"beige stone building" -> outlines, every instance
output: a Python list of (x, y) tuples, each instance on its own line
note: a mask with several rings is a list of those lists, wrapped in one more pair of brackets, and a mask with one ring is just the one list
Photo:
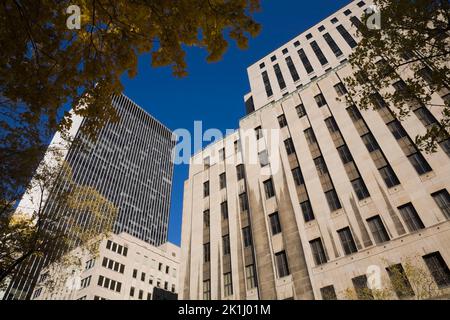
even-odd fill
[[(349, 288), (354, 289), (359, 297), (378, 280), (382, 286), (388, 285), (394, 269), (401, 271), (409, 261), (426, 273), (438, 288), (444, 290), (450, 286), (450, 195), (450, 141), (442, 141), (436, 153), (430, 154), (420, 152), (412, 141), (416, 135), (425, 133), (427, 127), (442, 118), (439, 108), (417, 107), (405, 121), (399, 122), (393, 117), (389, 106), (378, 98), (379, 110), (360, 111), (354, 106), (348, 106), (342, 98), (347, 94), (342, 79), (351, 74), (352, 70), (346, 59), (356, 45), (358, 18), (370, 3), (366, 1), (354, 1), (257, 62), (248, 68), (251, 91), (245, 98), (248, 114), (239, 123), (239, 130), (192, 156), (188, 179), (185, 183), (182, 234), (182, 261), (180, 279), (180, 299), (322, 299), (345, 298), (344, 291)], [(450, 97), (446, 90), (433, 95), (433, 102), (440, 104)]]
[(79, 266), (68, 264), (56, 267), (50, 266), (42, 271), (37, 285), (32, 296), (32, 300), (154, 300), (155, 288), (176, 294), (178, 293), (178, 286), (180, 255), (180, 247), (168, 242), (156, 247), (126, 233), (111, 234), (107, 239), (102, 240), (99, 247), (98, 253), (94, 256), (78, 249), (70, 253), (71, 257), (81, 257)]

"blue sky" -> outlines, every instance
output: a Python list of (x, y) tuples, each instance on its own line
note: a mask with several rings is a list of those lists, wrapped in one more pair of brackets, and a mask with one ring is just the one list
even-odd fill
[[(203, 121), (203, 130), (210, 128), (219, 128), (224, 134), (226, 129), (235, 129), (238, 124), (238, 120), (245, 115), (245, 107), (243, 101), (243, 97), (249, 90), (246, 68), (261, 58), (290, 40), (297, 35), (347, 4), (351, 0), (320, 0), (316, 1), (290, 0), (262, 0), (262, 11), (255, 15), (255, 19), (262, 24), (262, 30), (259, 36), (250, 40), (249, 48), (243, 51), (239, 49), (232, 43), (221, 61), (214, 63), (206, 63), (206, 54), (203, 50), (196, 48), (189, 48), (187, 52), (188, 76), (181, 79), (172, 77), (170, 68), (150, 68), (150, 56), (143, 55), (139, 61), (139, 73), (134, 79), (123, 78), (126, 95), (171, 129), (185, 128), (192, 132), (195, 121)], [(184, 181), (188, 178), (188, 165), (175, 165), (174, 174), (169, 229), (169, 241), (179, 244), (181, 235), (182, 206)]]

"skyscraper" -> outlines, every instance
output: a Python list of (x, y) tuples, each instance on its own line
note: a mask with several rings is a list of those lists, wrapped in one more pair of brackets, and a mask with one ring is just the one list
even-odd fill
[[(185, 184), (182, 231), (182, 260), (180, 297), (186, 299), (329, 299), (344, 298), (348, 289), (354, 290), (358, 298), (370, 298), (372, 293), (367, 281), (371, 274), (384, 285), (389, 285), (394, 269), (403, 274), (408, 261), (425, 272), (437, 288), (445, 290), (450, 284), (450, 195), (450, 140), (442, 141), (436, 153), (427, 154), (420, 151), (410, 137), (426, 132), (426, 127), (442, 118), (439, 108), (416, 107), (411, 116), (401, 122), (396, 120), (389, 105), (376, 96), (378, 110), (361, 111), (354, 105), (349, 107), (344, 98), (348, 93), (342, 80), (354, 72), (346, 59), (359, 40), (356, 31), (361, 15), (370, 3), (356, 0), (247, 68), (251, 92), (244, 97), (248, 115), (240, 119), (238, 131), (214, 143), (192, 157), (189, 176)], [(449, 90), (433, 93), (433, 103), (440, 104), (449, 98)], [(409, 296), (418, 294), (411, 288)], [(403, 277), (405, 287), (409, 282)]]
[[(172, 132), (140, 107), (124, 95), (112, 97), (112, 103), (121, 119), (117, 122), (106, 124), (99, 133), (97, 139), (93, 141), (86, 137), (81, 130), (86, 120), (76, 121), (72, 130), (76, 143), (71, 146), (66, 154), (65, 159), (72, 168), (73, 178), (76, 183), (93, 187), (116, 206), (119, 210), (118, 215), (114, 223), (113, 231), (117, 234), (125, 232), (154, 246), (159, 246), (167, 241), (168, 224), (173, 170), (172, 150), (175, 142)], [(8, 299), (29, 299), (40, 271), (46, 264), (48, 259), (43, 259), (34, 257), (20, 268), (20, 272), (12, 280), (5, 296)], [(52, 197), (56, 197), (63, 186), (59, 185), (50, 193), (44, 210), (53, 214), (69, 214), (58, 208), (52, 208)], [(27, 201), (25, 195), (23, 202)], [(58, 133), (54, 139), (58, 139)]]

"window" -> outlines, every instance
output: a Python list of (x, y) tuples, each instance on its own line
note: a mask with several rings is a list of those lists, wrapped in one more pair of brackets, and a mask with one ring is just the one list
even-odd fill
[(278, 64), (275, 64), (274, 67), (274, 69), (277, 79), (279, 85), (281, 90), (282, 90), (286, 88), (286, 84), (280, 68)]
[(203, 300), (211, 300), (211, 285), (210, 280), (204, 280), (203, 283)]
[(262, 138), (262, 130), (261, 126), (259, 126), (255, 128), (256, 139), (258, 140)]
[(312, 38), (312, 34), (310, 33), (309, 32), (306, 36), (307, 41), (308, 40)]
[(240, 194), (239, 197), (240, 208), (242, 212), (248, 210), (248, 202), (245, 191), (244, 193)]
[(303, 49), (299, 49), (298, 52), (300, 58), (304, 67), (308, 74), (314, 72), (314, 70), (310, 62)]
[(92, 269), (90, 268), (94, 267), (95, 263), (95, 259), (91, 259), (87, 261), (86, 260), (85, 266), (85, 270)]
[(398, 120), (394, 120), (388, 124), (387, 125), (389, 129), (395, 138), (398, 140), (402, 138), (407, 136), (407, 134), (403, 127), (399, 122)]
[(158, 266), (158, 271), (162, 271), (163, 264), (161, 263), (159, 263)]
[(366, 4), (365, 3), (364, 1), (360, 1), (357, 3), (358, 7), (362, 7)]
[(271, 57), (271, 61), (273, 62), (276, 61), (277, 57), (275, 55)]
[(328, 64), (328, 61), (324, 55), (322, 51), (318, 45), (316, 41), (312, 41), (310, 44), (316, 56), (321, 64), (321, 65), (325, 65)]
[(283, 54), (287, 54), (288, 53), (288, 49), (286, 48), (285, 47), (282, 51)]
[(295, 48), (296, 47), (300, 46), (300, 42), (299, 41), (295, 41), (294, 44)]
[(341, 50), (329, 33), (325, 33), (323, 36), (328, 45), (333, 52), (336, 57), (339, 57), (343, 55), (342, 51)]
[(139, 300), (142, 300), (143, 298), (143, 290), (139, 290), (138, 297)]
[(228, 218), (228, 208), (226, 200), (225, 202), (222, 202), (220, 206), (221, 210), (221, 215), (223, 220), (227, 220)]
[(219, 161), (223, 161), (225, 158), (225, 149), (223, 148), (221, 149), (219, 149)]
[(359, 200), (362, 200), (370, 196), (369, 192), (362, 178), (358, 178), (351, 181), (352, 186)]
[(337, 300), (337, 298), (335, 290), (333, 285), (328, 285), (330, 286), (323, 287), (320, 289), (321, 295), (323, 300)]
[(341, 208), (341, 205), (336, 192), (333, 188), (332, 190), (325, 192), (325, 194), (329, 207), (332, 212), (337, 210)]
[(364, 26), (360, 19), (359, 20), (356, 16), (352, 16), (351, 18), (350, 16), (350, 21), (351, 21), (353, 26), (355, 26), (359, 31), (364, 30), (363, 28)]
[(399, 299), (414, 296), (414, 292), (407, 276), (404, 269), (401, 264), (396, 264), (385, 268), (391, 281), (394, 290)]
[(265, 70), (262, 74), (263, 81), (265, 88), (265, 92), (266, 90), (267, 97), (271, 97), (273, 95), (273, 91), (272, 90), (270, 81), (268, 75), (266, 71)]
[(450, 196), (447, 190), (445, 189), (444, 189), (439, 191), (432, 194), (432, 196), (434, 200), (444, 215), (447, 219), (450, 219)]
[(331, 19), (332, 24), (334, 24), (338, 22), (338, 19), (335, 17)]
[(313, 131), (312, 128), (307, 128), (309, 129), (304, 130), (304, 134), (307, 141), (309, 145), (315, 144), (317, 141)]
[(171, 292), (173, 292), (174, 294), (175, 290), (175, 284), (172, 284), (171, 288)]
[(40, 296), (41, 292), (42, 292), (42, 288), (40, 288), (36, 290), (33, 295), (33, 299), (34, 299)]
[(246, 227), (242, 229), (243, 237), (244, 247), (248, 247), (252, 245), (252, 239), (250, 227), (246, 226), (248, 227)]
[(345, 255), (349, 255), (358, 251), (352, 235), (351, 231), (349, 227), (347, 227), (337, 231), (339, 235), (341, 243), (345, 253)]
[(421, 175), (426, 173), (432, 171), (432, 170), (428, 163), (425, 159), (421, 153), (417, 152), (413, 154), (408, 156), (408, 158), (418, 174)]
[(210, 212), (209, 210), (205, 210), (203, 213), (203, 219), (204, 227), (209, 228), (210, 226)]
[(301, 203), (300, 204), (305, 222), (311, 221), (315, 219), (313, 212), (313, 210), (311, 204), (309, 200), (308, 200)]
[(107, 240), (106, 248), (109, 250), (110, 248), (111, 250), (112, 242), (111, 240)]
[(337, 28), (338, 31), (350, 47), (352, 48), (356, 47), (357, 43), (356, 42), (353, 38), (348, 32), (342, 25), (337, 26)]
[(422, 256), (430, 272), (439, 288), (442, 288), (450, 285), (450, 273), (449, 269), (444, 260), (439, 252), (435, 252)]
[(294, 82), (298, 81), (300, 78), (298, 74), (297, 70), (293, 62), (291, 57), (286, 57), (285, 59), (292, 78)]
[(341, 82), (340, 82), (335, 85), (334, 86), (335, 89), (339, 97), (340, 96), (347, 94), (347, 90), (343, 83)]
[(266, 199), (268, 199), (274, 196), (275, 194), (273, 183), (272, 179), (267, 179), (269, 180), (264, 181), (264, 187)]
[(357, 107), (354, 104), (346, 109), (349, 115), (354, 122), (356, 122), (362, 118), (361, 114)]
[(400, 184), (400, 183), (395, 173), (389, 164), (387, 166), (380, 168), (379, 171), (384, 181), (388, 188), (390, 188)]
[(426, 107), (421, 107), (419, 108), (414, 110), (414, 114), (415, 113), (417, 117), (425, 127), (428, 127), (433, 125), (437, 123), (437, 121), (436, 119)]
[(164, 289), (167, 290), (168, 290), (168, 283), (166, 280), (164, 283)]
[(145, 281), (146, 275), (143, 271), (141, 274), (141, 281)]
[(320, 265), (326, 263), (327, 261), (326, 255), (320, 238), (316, 238), (316, 239), (310, 241), (310, 244), (312, 252), (313, 257), (316, 265)]
[(327, 167), (324, 160), (322, 156), (319, 156), (313, 160), (317, 171), (320, 177), (328, 173)]
[(378, 215), (371, 218), (367, 219), (368, 224), (376, 244), (379, 244), (390, 240), (389, 236), (380, 217)]
[(246, 279), (247, 290), (252, 289), (256, 287), (256, 282), (254, 266), (253, 264), (245, 267)]
[(222, 189), (226, 188), (226, 175), (227, 174), (224, 173), (220, 174), (219, 179), (220, 189)]
[(408, 203), (404, 205), (399, 207), (398, 208), (398, 209), (410, 233), (411, 232), (412, 232), (425, 228), (425, 227), (420, 218), (414, 207), (411, 203)]
[(209, 181), (205, 181), (207, 182), (204, 182), (203, 187), (203, 193), (204, 197), (208, 197), (210, 193), (209, 186)]
[(293, 142), (291, 138), (287, 138), (289, 139), (284, 140), (284, 144), (286, 149), (287, 154), (290, 155), (295, 153), (295, 148)]
[(137, 269), (133, 269), (133, 273), (132, 276), (133, 278), (137, 278), (138, 269), (137, 271)]
[(211, 161), (209, 156), (208, 156), (204, 158), (204, 163), (203, 161), (205, 169), (209, 168), (211, 164)]
[(374, 298), (372, 292), (368, 287), (367, 283), (367, 279), (366, 275), (361, 275), (352, 279), (353, 285), (355, 289), (358, 299), (363, 300), (373, 300)]
[(321, 32), (325, 30), (325, 28), (322, 24), (318, 29), (319, 32)]
[(351, 10), (348, 9), (344, 11), (344, 14), (347, 16), (351, 14)]
[(134, 297), (135, 289), (134, 287), (130, 287), (130, 296), (133, 297)]
[(372, 133), (367, 133), (361, 137), (366, 147), (369, 152), (372, 152), (379, 149), (380, 148)]
[(340, 136), (339, 128), (334, 118), (332, 116), (325, 119), (325, 123), (330, 133), (334, 133), (337, 132)]
[(353, 161), (353, 159), (349, 149), (348, 149), (347, 145), (343, 145), (339, 147), (338, 146), (337, 150), (344, 165), (345, 164), (346, 164)]
[(263, 61), (262, 64), (261, 62), (259, 66), (261, 70), (262, 69), (265, 67), (265, 63)]
[(230, 254), (230, 242), (229, 235), (226, 235), (222, 237), (223, 249), (223, 254), (226, 255)]
[(316, 95), (314, 98), (319, 108), (327, 104), (327, 103), (323, 95), (323, 94), (319, 93), (321, 94)]
[(298, 117), (301, 118), (306, 115), (306, 111), (304, 106), (305, 105), (301, 104), (297, 106), (296, 109)]
[(224, 274), (224, 294), (225, 296), (229, 296), (233, 294), (232, 277), (232, 276), (231, 272)]
[(234, 152), (237, 153), (240, 151), (241, 147), (241, 145), (240, 140), (236, 140), (235, 142), (234, 140)]
[(272, 213), (274, 214), (269, 215), (269, 220), (270, 222), (272, 235), (277, 235), (275, 234), (281, 233), (281, 226), (279, 218), (278, 212)]
[(285, 251), (282, 251), (275, 254), (276, 261), (278, 274), (278, 277), (281, 278), (289, 275), (290, 273), (288, 265), (288, 263)]
[(237, 167), (236, 165), (237, 179), (239, 181), (245, 178), (245, 169), (243, 164), (239, 164)]
[(297, 167), (292, 170), (293, 177), (296, 185), (299, 186), (303, 184), (304, 184), (304, 179), (302, 175), (302, 173), (299, 167)]
[[(91, 277), (92, 276), (89, 276), (81, 280), (80, 287), (82, 289), (88, 287), (90, 285)], [(99, 282), (100, 281), (100, 277), (102, 277), (101, 275), (99, 278)]]
[(283, 114), (279, 116), (278, 117), (278, 121), (280, 128), (282, 128), (286, 126), (287, 126), (287, 122), (284, 114)]
[(151, 300), (152, 298), (152, 297), (151, 293), (147, 293), (147, 300)]

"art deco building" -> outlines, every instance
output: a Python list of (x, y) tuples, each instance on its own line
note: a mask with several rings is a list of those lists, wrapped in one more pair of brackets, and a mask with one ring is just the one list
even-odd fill
[[(117, 122), (108, 123), (102, 128), (94, 142), (81, 131), (87, 119), (76, 118), (70, 132), (77, 143), (72, 144), (65, 153), (64, 158), (71, 167), (74, 181), (79, 184), (92, 187), (111, 202), (119, 211), (112, 230), (117, 234), (125, 232), (151, 245), (158, 246), (167, 242), (168, 225), (173, 169), (172, 152), (175, 142), (172, 132), (157, 120), (124, 95), (113, 97), (112, 103), (121, 119)], [(42, 267), (46, 265), (48, 259), (34, 258), (21, 267), (19, 272), (11, 282), (5, 296), (6, 299), (29, 299)], [(65, 189), (63, 183), (58, 183), (45, 201), (44, 215), (48, 212), (55, 215), (71, 214), (60, 207), (54, 208), (52, 199)], [(29, 199), (31, 193), (25, 195), (18, 207), (18, 211), (26, 211), (36, 205)], [(59, 145), (61, 138), (58, 132), (50, 145)]]
[[(346, 289), (353, 289), (361, 299), (367, 291), (369, 271), (374, 269), (384, 285), (389, 282), (394, 270), (401, 272), (408, 261), (427, 273), (439, 289), (450, 286), (450, 160), (450, 144), (448, 140), (440, 143), (437, 152), (430, 154), (419, 151), (412, 139), (442, 118), (441, 109), (415, 105), (413, 114), (401, 122), (395, 120), (390, 107), (376, 94), (377, 110), (360, 111), (356, 105), (348, 105), (343, 97), (348, 94), (342, 80), (354, 72), (346, 60), (359, 40), (356, 31), (362, 13), (369, 4), (366, 0), (353, 2), (298, 36), (248, 68), (251, 91), (245, 98), (248, 113), (240, 122), (236, 132), (209, 146), (192, 157), (188, 179), (185, 183), (182, 231), (182, 260), (180, 297), (186, 299), (322, 299), (345, 298)], [(448, 90), (433, 93), (433, 103), (438, 105), (449, 99)], [(391, 89), (398, 87), (402, 83), (395, 83)]]
[[(81, 269), (77, 266), (61, 266), (68, 269), (68, 273), (54, 272), (51, 266), (42, 271), (32, 297), (33, 300), (153, 300), (158, 299), (158, 292), (170, 292), (170, 296), (176, 297), (178, 289), (178, 279), (180, 252), (180, 247), (168, 242), (156, 247), (126, 233), (119, 233), (101, 241), (98, 255), (92, 256), (79, 248), (74, 250), (72, 256), (81, 253)], [(51, 279), (57, 285), (47, 285)], [(50, 278), (56, 274), (54, 279)]]

